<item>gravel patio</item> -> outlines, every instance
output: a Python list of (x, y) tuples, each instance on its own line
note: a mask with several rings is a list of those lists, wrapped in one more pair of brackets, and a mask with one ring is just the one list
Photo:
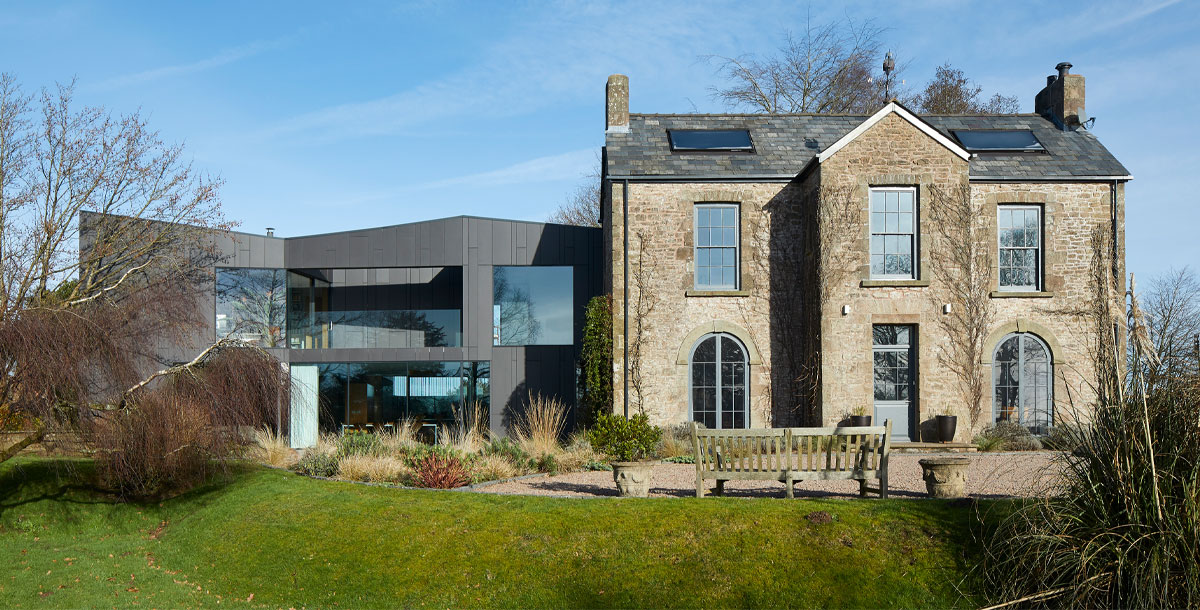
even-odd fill
[[(971, 461), (968, 471), (967, 490), (972, 497), (982, 498), (1031, 497), (1042, 495), (1054, 484), (1057, 472), (1053, 462), (1056, 451), (951, 454), (969, 457)], [(526, 478), (477, 487), (476, 491), (483, 493), (579, 497), (614, 497), (618, 494), (610, 471), (594, 471)], [(945, 456), (949, 454), (896, 453), (890, 457), (889, 496), (899, 498), (923, 498), (927, 496), (918, 460), (932, 456)], [(649, 495), (653, 497), (695, 497), (695, 466), (690, 464), (659, 464), (654, 467)], [(802, 497), (858, 498), (858, 485), (857, 481), (808, 481), (795, 484), (795, 496)], [(785, 487), (783, 483), (766, 481), (731, 481), (725, 484), (726, 497), (784, 497)]]

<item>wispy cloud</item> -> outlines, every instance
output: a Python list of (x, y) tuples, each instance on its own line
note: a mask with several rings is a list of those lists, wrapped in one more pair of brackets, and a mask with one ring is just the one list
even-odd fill
[(1113, 19), (1096, 24), (1090, 29), (1090, 34), (1096, 34), (1116, 28), (1133, 22), (1149, 16), (1173, 5), (1177, 4), (1182, 0), (1167, 0), (1153, 4), (1147, 4), (1130, 11), (1123, 15), (1118, 16)]
[(290, 36), (271, 40), (260, 40), (224, 50), (210, 57), (193, 62), (159, 67), (139, 72), (114, 77), (96, 84), (92, 87), (97, 90), (106, 90), (127, 87), (161, 79), (187, 75), (228, 65), (256, 55), (283, 47), (292, 41), (295, 37)]
[(698, 40), (709, 41), (708, 51), (729, 39), (723, 31), (730, 20), (750, 20), (750, 16), (722, 14), (720, 19), (714, 14), (715, 6), (682, 4), (674, 5), (629, 5), (625, 6), (563, 5), (548, 15), (544, 13), (523, 23), (501, 40), (485, 48), (478, 61), (436, 80), (415, 84), (388, 96), (331, 106), (291, 117), (266, 129), (264, 136), (295, 135), (320, 139), (395, 134), (411, 128), (451, 118), (499, 118), (533, 113), (595, 95), (609, 72), (661, 74), (663, 65), (689, 66), (695, 62)]
[(586, 174), (596, 162), (596, 149), (588, 148), (555, 155), (541, 157), (511, 165), (500, 169), (430, 182), (416, 186), (417, 189), (428, 189), (448, 187), (484, 187), (526, 183), (577, 179)]

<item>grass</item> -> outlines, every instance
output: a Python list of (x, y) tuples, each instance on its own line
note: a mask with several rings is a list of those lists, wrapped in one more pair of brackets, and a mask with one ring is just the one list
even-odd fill
[[(10, 608), (111, 606), (418, 607), (721, 607), (738, 606), (933, 607), (978, 606), (973, 581), (963, 577), (972, 555), (973, 509), (943, 501), (680, 499), (565, 499), (392, 489), (310, 479), (282, 471), (248, 467), (228, 480), (155, 505), (121, 504), (63, 474), (62, 462), (20, 457), (0, 466), (0, 606)], [(830, 513), (831, 524), (805, 518), (816, 510)], [(87, 472), (89, 462), (74, 462), (78, 471)]]

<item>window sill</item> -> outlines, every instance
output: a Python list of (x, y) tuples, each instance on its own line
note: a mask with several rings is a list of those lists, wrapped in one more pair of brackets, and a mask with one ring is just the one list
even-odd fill
[(750, 296), (749, 291), (737, 290), (685, 290), (685, 297), (746, 297)]
[(990, 292), (990, 298), (1051, 298), (1055, 296), (1055, 292), (1045, 291), (1006, 291), (996, 290)]
[(929, 280), (879, 279), (865, 279), (860, 281), (860, 286), (866, 288), (899, 287), (927, 287), (931, 284)]

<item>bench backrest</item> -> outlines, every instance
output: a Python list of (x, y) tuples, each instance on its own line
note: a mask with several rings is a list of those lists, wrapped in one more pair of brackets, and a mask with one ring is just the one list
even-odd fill
[(693, 450), (698, 472), (746, 472), (779, 473), (786, 471), (878, 471), (890, 453), (891, 421), (887, 420), (883, 426), (799, 428), (738, 429), (724, 430), (702, 429), (695, 422), (691, 423)]
[(702, 472), (748, 472), (781, 473), (788, 469), (790, 460), (787, 449), (790, 445), (791, 431), (785, 428), (771, 429), (740, 429), (722, 430), (700, 429), (694, 421), (692, 426), (692, 440), (697, 469)]
[(816, 428), (791, 428), (792, 450), (794, 454), (793, 471), (877, 471), (890, 453), (891, 421), (886, 419), (884, 426), (836, 426)]

